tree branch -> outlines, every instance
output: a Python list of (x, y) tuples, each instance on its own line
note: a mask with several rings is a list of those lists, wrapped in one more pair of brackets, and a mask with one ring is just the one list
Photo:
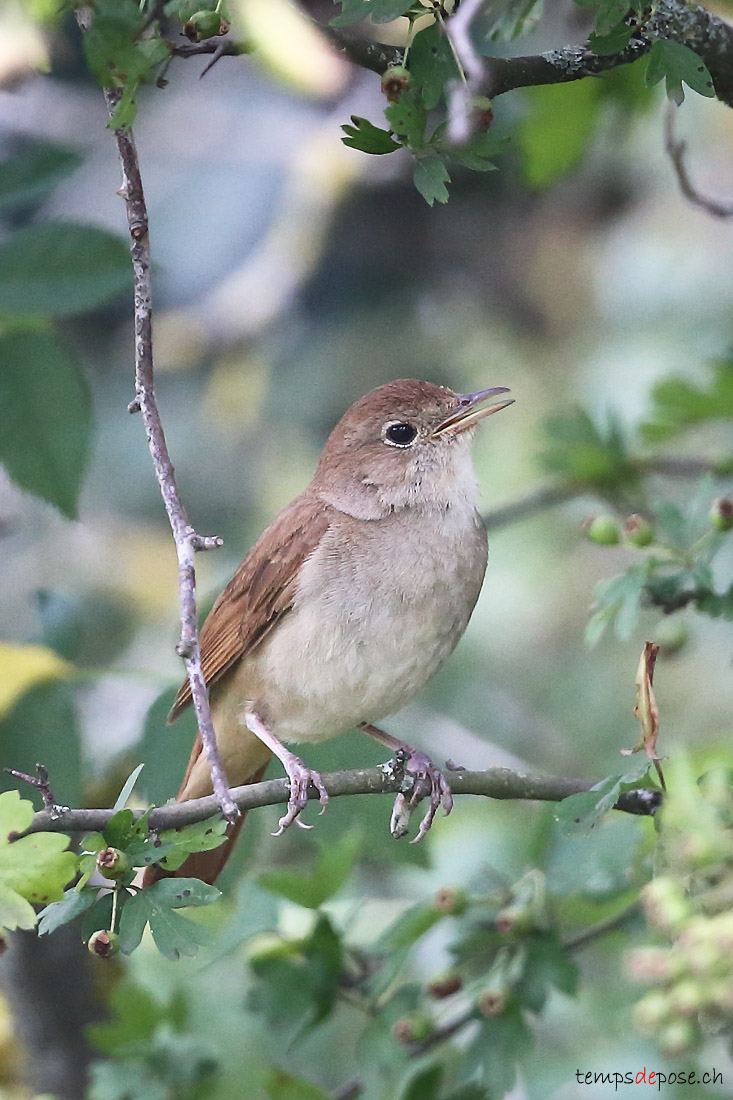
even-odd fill
[[(470, 794), (505, 800), (559, 801), (571, 795), (589, 790), (595, 781), (535, 774), (523, 774), (502, 768), (492, 768), (485, 771), (451, 771), (448, 776), (453, 795)], [(406, 792), (411, 789), (412, 779), (397, 772), (389, 764), (381, 767), (336, 772), (322, 775), (329, 797)], [(36, 813), (27, 833), (46, 831), (72, 833), (102, 830), (114, 814), (111, 809), (72, 809), (59, 818), (53, 818), (49, 811), (43, 810)], [(217, 798), (213, 795), (153, 809), (150, 819), (150, 830), (158, 831), (190, 824), (216, 815), (219, 809)], [(263, 806), (286, 804), (289, 796), (289, 780), (282, 778), (237, 787), (230, 792), (239, 809), (244, 811)], [(660, 792), (652, 789), (638, 789), (622, 793), (615, 808), (635, 815), (653, 815), (660, 803)], [(309, 799), (318, 799), (318, 792), (312, 788), (308, 792)], [(136, 818), (142, 816), (143, 811), (136, 811)]]
[[(156, 476), (174, 538), (178, 561), (181, 638), (176, 650), (185, 662), (200, 734), (210, 767), (215, 797), (225, 816), (232, 821), (239, 815), (230, 795), (228, 785), (217, 747), (199, 649), (196, 602), (195, 552), (219, 547), (223, 541), (217, 537), (201, 537), (191, 525), (179, 495), (173, 465), (170, 458), (155, 396), (152, 335), (152, 296), (151, 263), (147, 210), (136, 148), (132, 131), (114, 129), (121, 164), (122, 182), (120, 193), (125, 203), (130, 236), (134, 283), (135, 398), (128, 408), (132, 412), (141, 411)], [(111, 118), (123, 93), (115, 88), (104, 88), (103, 93)], [(93, 13), (87, 8), (77, 11), (77, 20), (83, 33), (91, 24)]]

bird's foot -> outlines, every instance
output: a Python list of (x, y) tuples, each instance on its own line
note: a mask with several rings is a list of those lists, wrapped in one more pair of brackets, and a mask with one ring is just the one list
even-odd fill
[(453, 806), (452, 793), (444, 775), (424, 752), (402, 747), (398, 752), (398, 761), (402, 766), (403, 772), (410, 785), (407, 792), (398, 794), (394, 804), (390, 825), (391, 834), (397, 840), (407, 834), (411, 815), (418, 803), (424, 798), (429, 798), (429, 807), (421, 822), (416, 836), (410, 843), (416, 843), (424, 837), (431, 827), (438, 808), (442, 806), (447, 817)]
[(322, 808), (320, 813), (324, 813), (329, 797), (320, 774), (316, 771), (307, 767), (300, 758), (289, 752), (280, 757), (289, 779), (290, 789), (287, 812), (278, 822), (278, 830), (271, 835), (280, 836), (294, 822), (302, 828), (307, 829), (313, 828), (301, 821), (299, 815), (308, 802), (308, 787), (310, 783), (319, 791), (319, 801)]

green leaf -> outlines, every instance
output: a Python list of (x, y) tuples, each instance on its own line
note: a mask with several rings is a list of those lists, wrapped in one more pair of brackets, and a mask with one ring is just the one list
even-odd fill
[(138, 1062), (126, 1061), (93, 1062), (90, 1068), (90, 1082), (86, 1100), (170, 1100), (171, 1094), (166, 1084), (154, 1077), (153, 1072), (147, 1067)]
[(94, 904), (100, 891), (95, 887), (88, 887), (81, 890), (73, 888), (65, 891), (61, 900), (52, 903), (44, 908), (38, 915), (38, 935), (49, 934), (87, 911)]
[(329, 1100), (329, 1094), (317, 1086), (303, 1079), (278, 1068), (272, 1068), (266, 1076), (264, 1082), (265, 1091), (270, 1100)]
[(423, 1068), (411, 1076), (400, 1095), (398, 1100), (436, 1100), (440, 1093), (445, 1075), (445, 1066), (440, 1063), (434, 1063)]
[(140, 84), (153, 76), (156, 68), (170, 56), (171, 45), (157, 35), (137, 40), (145, 25), (144, 15), (133, 0), (98, 0), (95, 6), (92, 24), (83, 37), (83, 47), (89, 69), (103, 87), (122, 89), (122, 95), (109, 124), (111, 128), (127, 129), (134, 119), (136, 107), (135, 97)]
[(603, 34), (592, 33), (589, 37), (589, 46), (597, 56), (608, 56), (622, 52), (628, 45), (633, 32), (632, 28), (621, 22)]
[(544, 9), (544, 0), (496, 0), (490, 5), (484, 5), (475, 22), (477, 27), (476, 36), (488, 42), (510, 40), (520, 35), (529, 33), (542, 17)]
[(521, 1004), (537, 1014), (542, 1010), (552, 987), (573, 996), (577, 990), (579, 975), (578, 968), (558, 939), (557, 935), (553, 933), (537, 933), (525, 938), (523, 943), (526, 953), (522, 977), (515, 988), (516, 994)]
[(649, 766), (649, 759), (644, 759), (624, 774), (609, 776), (593, 786), (590, 790), (576, 794), (564, 799), (553, 808), (553, 815), (559, 826), (561, 836), (587, 836), (596, 826), (604, 815), (610, 811), (617, 801), (622, 789), (629, 789), (627, 785), (633, 785), (647, 773)]
[(381, 155), (390, 153), (402, 147), (387, 130), (381, 129), (375, 126), (366, 119), (352, 114), (351, 118), (353, 125), (345, 124), (341, 127), (346, 136), (341, 139), (345, 145), (372, 155)]
[(428, 110), (434, 109), (444, 96), (445, 83), (459, 79), (459, 72), (448, 40), (440, 25), (436, 22), (415, 35), (409, 55), (409, 71), (416, 86), (421, 90), (423, 106)]
[(207, 944), (211, 941), (208, 932), (199, 925), (175, 912), (177, 908), (189, 905), (206, 905), (220, 896), (219, 891), (196, 880), (186, 879), (164, 879), (126, 899), (123, 907), (119, 925), (120, 948), (123, 953), (130, 954), (139, 946), (145, 928), (148, 923), (155, 943), (163, 957), (175, 960), (183, 956), (194, 956), (197, 952), (198, 946)]
[(666, 83), (666, 93), (668, 98), (679, 104), (684, 100), (683, 81), (693, 90), (706, 97), (711, 98), (716, 97), (711, 76), (703, 61), (692, 49), (678, 42), (657, 39), (652, 45), (649, 55), (646, 76), (647, 85), (652, 86), (660, 81), (664, 76)]
[(533, 1039), (518, 1008), (510, 1008), (498, 1017), (480, 1021), (479, 1029), (466, 1051), (461, 1071), (464, 1079), (476, 1077), (487, 1087), (490, 1096), (503, 1097), (514, 1086), (517, 1076), (517, 1065), (531, 1048)]
[[(69, 682), (39, 683), (20, 697), (0, 726), (0, 741), (3, 763), (32, 774), (37, 761), (43, 762), (48, 770), (54, 795), (62, 804), (79, 805), (82, 793), (82, 774), (81, 749), (76, 706), (73, 689)], [(0, 789), (15, 789), (17, 781), (0, 770)], [(2, 385), (0, 369), (0, 391)]]
[(571, 173), (581, 161), (597, 125), (601, 94), (600, 81), (587, 80), (569, 84), (526, 89), (524, 95), (527, 102), (526, 113), (517, 133), (517, 141), (523, 156), (523, 175), (529, 186), (538, 189), (545, 188)]
[(596, 644), (609, 624), (614, 621), (616, 635), (621, 640), (628, 640), (636, 627), (641, 610), (643, 593), (653, 570), (653, 563), (650, 559), (631, 566), (623, 573), (597, 583), (593, 607), (594, 613), (586, 629), (585, 639), (588, 646)]
[(139, 787), (145, 800), (160, 806), (175, 793), (180, 785), (181, 760), (187, 760), (196, 732), (196, 719), (193, 707), (189, 708), (171, 727), (166, 726), (166, 719), (177, 690), (177, 685), (162, 693), (149, 708), (145, 717), (142, 737), (136, 749), (136, 756), (145, 762), (146, 766), (139, 780)]
[(39, 832), (10, 841), (12, 837), (24, 831), (32, 822), (34, 811), (32, 803), (21, 798), (17, 791), (8, 791), (0, 795), (0, 924), (5, 921), (4, 927), (34, 927), (35, 913), (29, 925), (28, 909), (20, 902), (43, 903), (59, 900), (63, 897), (64, 887), (76, 873), (77, 859), (75, 854), (66, 850), (70, 842), (64, 834)]
[(341, 14), (330, 20), (332, 26), (348, 26), (369, 18), (375, 23), (384, 23), (395, 19), (407, 12), (414, 5), (414, 0), (339, 0), (341, 7)]
[(115, 813), (124, 808), (133, 790), (139, 776), (145, 764), (138, 764), (125, 782), (114, 804), (113, 809)]
[(58, 184), (81, 164), (82, 158), (77, 152), (51, 145), (39, 145), (29, 150), (9, 158), (0, 164), (0, 211), (6, 214), (33, 207), (48, 196)]
[(583, 409), (575, 408), (547, 420), (544, 426), (548, 444), (541, 455), (541, 462), (545, 469), (569, 481), (584, 483), (603, 489), (614, 489), (621, 485), (634, 485), (639, 478), (628, 457), (626, 443), (620, 427), (613, 419), (609, 418), (607, 424), (602, 427), (595, 424)]
[(394, 922), (383, 931), (373, 946), (372, 950), (377, 953), (389, 954), (402, 948), (410, 947), (445, 916), (433, 904), (420, 902), (396, 918)]
[(69, 222), (44, 222), (15, 232), (0, 245), (0, 310), (23, 315), (68, 316), (92, 310), (124, 290), (132, 291), (132, 274), (128, 249), (121, 238), (97, 227)]
[(108, 846), (124, 850), (138, 834), (135, 823), (134, 813), (131, 809), (118, 810), (102, 830), (103, 834)]
[(361, 835), (354, 833), (344, 835), (338, 843), (329, 847), (322, 846), (311, 873), (307, 875), (286, 869), (276, 869), (261, 873), (258, 878), (260, 885), (304, 907), (316, 909), (335, 894), (348, 879), (361, 849)]
[(431, 208), (435, 201), (445, 204), (450, 196), (445, 183), (450, 182), (450, 177), (444, 162), (437, 156), (429, 156), (416, 159), (413, 168), (413, 177), (416, 188)]
[(109, 1055), (119, 1055), (123, 1048), (148, 1041), (158, 1024), (165, 1020), (166, 1010), (146, 989), (133, 983), (128, 977), (115, 985), (110, 995), (108, 1006), (111, 1018), (99, 1023), (88, 1025), (85, 1030), (86, 1036), (98, 1050)]
[(651, 394), (651, 406), (648, 419), (641, 425), (641, 432), (645, 441), (651, 443), (661, 442), (694, 425), (717, 419), (733, 419), (733, 359), (724, 359), (713, 364), (710, 381), (706, 384), (696, 384), (678, 376), (664, 379), (654, 385)]
[[(0, 336), (0, 360), (4, 364), (0, 376), (0, 406), (3, 410), (3, 425), (0, 434), (0, 459), (12, 480), (21, 488), (53, 504), (71, 519), (76, 517), (78, 497), (90, 447), (91, 423), (90, 397), (86, 380), (79, 369), (50, 334), (43, 332), (15, 332)], [(0, 267), (0, 285), (5, 276)]]
[(411, 90), (402, 94), (397, 102), (390, 104), (385, 110), (385, 116), (395, 134), (403, 136), (409, 148), (414, 151), (418, 151), (424, 147), (424, 138), (427, 115), (426, 109), (418, 92)]

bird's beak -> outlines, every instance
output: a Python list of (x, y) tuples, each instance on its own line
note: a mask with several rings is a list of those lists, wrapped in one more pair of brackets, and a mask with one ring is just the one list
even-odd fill
[(481, 419), (501, 410), (514, 403), (514, 399), (510, 397), (499, 400), (492, 400), (499, 394), (504, 394), (510, 391), (505, 387), (494, 387), (486, 390), (458, 396), (458, 408), (439, 424), (432, 433), (432, 437), (440, 436), (444, 434), (457, 434), (471, 428)]

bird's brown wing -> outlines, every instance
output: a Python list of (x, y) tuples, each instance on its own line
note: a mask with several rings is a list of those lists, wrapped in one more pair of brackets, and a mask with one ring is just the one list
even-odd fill
[[(292, 605), (301, 564), (317, 546), (328, 527), (332, 513), (330, 506), (306, 492), (280, 513), (254, 545), (216, 601), (202, 628), (199, 639), (204, 679), (209, 686), (221, 678), (236, 662), (254, 649)], [(191, 702), (190, 685), (187, 679), (179, 688), (167, 721), (173, 722)]]

